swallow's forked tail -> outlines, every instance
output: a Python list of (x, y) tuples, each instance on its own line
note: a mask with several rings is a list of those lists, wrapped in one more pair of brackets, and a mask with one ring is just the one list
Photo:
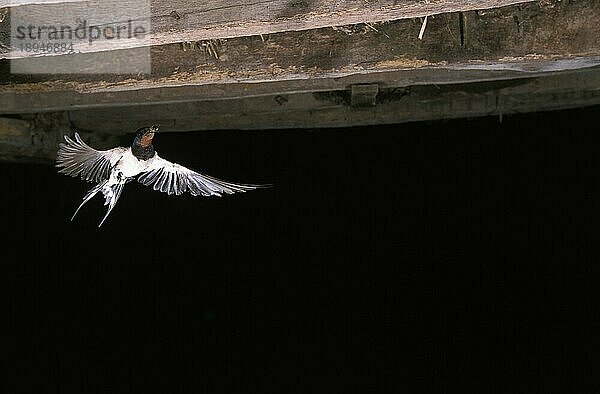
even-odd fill
[(100, 223), (98, 227), (102, 225), (114, 207), (121, 194), (125, 183), (119, 183), (108, 185), (108, 180), (104, 180), (92, 188), (88, 192), (84, 197), (82, 202), (77, 209), (70, 220), (73, 220), (83, 205), (93, 198), (98, 192), (102, 191), (105, 199), (105, 206), (108, 206), (108, 210)]
[(71, 219), (71, 221), (74, 219), (77, 214), (84, 204), (85, 204), (90, 200), (107, 184), (108, 180), (104, 180), (98, 184), (88, 191), (88, 192), (84, 197), (82, 202), (76, 210)]
[(105, 201), (104, 205), (109, 207), (104, 217), (100, 223), (98, 227), (100, 227), (104, 222), (114, 207), (121, 194), (122, 191), (125, 184), (125, 181), (116, 183), (102, 187), (102, 191), (104, 195)]

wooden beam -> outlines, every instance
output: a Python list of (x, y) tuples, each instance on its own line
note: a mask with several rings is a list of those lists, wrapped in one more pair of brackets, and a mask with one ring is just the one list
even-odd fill
[[(322, 92), (345, 89), (355, 84), (374, 83), (378, 84), (383, 88), (394, 88), (421, 85), (439, 85), (509, 80), (531, 76), (544, 76), (547, 72), (526, 72), (510, 70), (502, 70), (503, 67), (526, 67), (537, 70), (555, 65), (553, 59), (547, 62), (523, 63), (509, 65), (503, 64), (486, 64), (490, 67), (498, 67), (495, 71), (472, 69), (455, 70), (442, 68), (429, 68), (417, 70), (361, 74), (319, 79), (302, 79), (275, 81), (197, 85), (164, 87), (117, 91), (110, 90), (90, 93), (84, 93), (69, 91), (50, 91), (10, 92), (0, 93), (0, 114), (18, 114), (93, 108), (116, 108), (135, 104), (140, 105), (179, 103), (270, 96), (274, 93), (281, 95), (301, 93)], [(582, 63), (600, 65), (600, 56), (593, 59), (574, 59), (574, 65), (578, 67)], [(564, 60), (562, 64), (566, 66), (572, 64)]]
[[(279, 0), (246, 1), (233, 4), (228, 0), (196, 1), (183, 0), (161, 1), (106, 0), (102, 2), (63, 2), (56, 4), (35, 4), (19, 6), (18, 12), (26, 17), (27, 25), (40, 26), (57, 25), (77, 25), (76, 19), (87, 20), (93, 15), (100, 16), (104, 26), (112, 25), (116, 26), (122, 23), (122, 13), (135, 16), (137, 22), (151, 26), (151, 30), (144, 40), (129, 36), (116, 39), (99, 39), (90, 44), (87, 39), (74, 41), (74, 51), (82, 53), (95, 52), (183, 42), (269, 34), (278, 32), (307, 30), (327, 27), (421, 17), (445, 13), (487, 9), (528, 2), (533, 0), (431, 0), (427, 1), (407, 0), (400, 2), (393, 0), (378, 0), (366, 2), (362, 0)], [(7, 51), (0, 51), (0, 58), (34, 57), (41, 54), (27, 51)], [(50, 52), (43, 55), (59, 56), (61, 52)], [(12, 43), (19, 42), (18, 38), (9, 34)]]
[(33, 120), (6, 118), (0, 117), (0, 160), (14, 162), (46, 162), (54, 155), (56, 145), (55, 141), (50, 143), (51, 134), (42, 133), (36, 132), (33, 128)]
[[(422, 41), (417, 38), (421, 23), (417, 20), (402, 20), (374, 26), (378, 31), (364, 26), (355, 26), (348, 32), (329, 28), (306, 31), (273, 34), (267, 37), (245, 37), (228, 40), (222, 44), (218, 60), (200, 48), (184, 50), (181, 45), (165, 45), (152, 48), (153, 74), (146, 76), (92, 74), (82, 75), (49, 74), (40, 76), (18, 75), (0, 71), (0, 80), (5, 79), (0, 88), (0, 113), (9, 114), (140, 104), (185, 102), (345, 89), (354, 84), (377, 83), (382, 89), (424, 84), (450, 84), (508, 79), (539, 75), (549, 72), (590, 67), (600, 64), (600, 6), (598, 2), (561, 2), (550, 8), (542, 8), (536, 3), (478, 12), (445, 14), (430, 18)], [(102, 60), (92, 53), (73, 56), (74, 61), (94, 67), (94, 62)], [(41, 62), (52, 71), (52, 58), (18, 60)]]
[[(0, 161), (17, 162), (49, 163), (54, 161), (58, 144), (62, 139), (63, 134), (70, 133), (72, 125), (66, 112), (29, 115), (19, 118), (12, 118), (0, 117)], [(87, 139), (100, 148), (106, 148), (118, 144), (118, 138), (113, 134), (100, 132), (96, 133), (84, 133)]]
[(551, 74), (543, 77), (525, 77), (518, 79), (461, 84), (435, 85), (420, 85), (401, 88), (384, 88), (379, 90), (375, 97), (373, 106), (352, 106), (353, 89), (313, 93), (300, 93), (229, 100), (155, 105), (69, 111), (69, 118), (76, 129), (118, 134), (129, 132), (145, 124), (160, 123), (162, 131), (184, 131), (234, 129), (255, 130), (265, 129), (341, 127), (399, 123), (426, 120), (508, 114), (523, 112), (555, 110), (600, 104), (600, 67), (590, 69)]
[(53, 4), (60, 3), (79, 2), (86, 1), (84, 0), (4, 0), (0, 3), (0, 7), (6, 8), (31, 5), (40, 4)]
[(161, 131), (168, 132), (232, 129), (254, 130), (296, 128), (343, 127), (388, 124), (427, 120), (495, 115), (501, 119), (503, 115), (522, 112), (545, 111), (595, 105), (600, 105), (600, 67), (582, 70), (556, 73), (542, 77), (528, 77), (510, 80), (448, 85), (421, 85), (402, 88), (379, 88), (374, 106), (358, 107), (352, 105), (352, 89), (324, 92), (277, 95), (228, 100), (106, 108), (65, 111), (31, 115), (24, 115), (20, 118), (0, 118), (0, 161), (41, 162), (51, 163), (54, 159), (57, 146), (63, 134), (78, 131), (96, 147), (101, 149), (116, 145), (119, 136), (133, 131), (142, 125), (160, 123)]

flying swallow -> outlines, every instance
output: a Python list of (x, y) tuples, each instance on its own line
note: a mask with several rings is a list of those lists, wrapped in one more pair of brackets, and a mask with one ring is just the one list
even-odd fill
[(156, 152), (152, 143), (155, 134), (158, 130), (158, 125), (138, 129), (131, 147), (118, 147), (107, 150), (97, 150), (87, 145), (76, 132), (73, 139), (66, 135), (64, 137), (66, 143), (59, 144), (56, 161), (56, 167), (60, 168), (58, 172), (92, 182), (97, 183), (85, 196), (71, 219), (72, 221), (83, 205), (93, 198), (100, 190), (104, 196), (105, 204), (109, 208), (98, 227), (102, 225), (114, 207), (121, 194), (125, 184), (135, 179), (142, 184), (164, 193), (179, 195), (188, 191), (194, 196), (218, 196), (257, 189), (268, 185), (259, 185), (239, 184), (228, 182), (199, 173), (180, 165), (161, 158)]

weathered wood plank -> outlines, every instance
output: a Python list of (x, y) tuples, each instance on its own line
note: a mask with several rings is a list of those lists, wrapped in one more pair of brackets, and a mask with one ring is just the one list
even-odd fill
[[(275, 0), (247, 1), (232, 3), (225, 0), (196, 0), (152, 1), (150, 9), (140, 1), (126, 0), (107, 0), (101, 3), (93, 2), (82, 2), (20, 6), (18, 12), (26, 15), (27, 25), (40, 26), (77, 25), (77, 20), (86, 20), (103, 13), (101, 19), (104, 26), (121, 24), (122, 20), (118, 14), (139, 15), (137, 22), (150, 24), (151, 30), (144, 40), (129, 36), (120, 38), (98, 39), (91, 44), (86, 40), (74, 40), (74, 51), (84, 53), (192, 41), (228, 38), (313, 29), (325, 27), (413, 18), (452, 12), (472, 11), (530, 2), (534, 0), (407, 0), (400, 2), (393, 0)], [(0, 50), (0, 58), (17, 58), (44, 55), (61, 55), (60, 52), (42, 53)], [(18, 42), (17, 37), (9, 33), (12, 42)]]
[(76, 110), (24, 116), (20, 119), (0, 118), (0, 160), (15, 161), (52, 162), (61, 135), (76, 130), (86, 135), (86, 139), (99, 149), (117, 144), (118, 136), (129, 133), (144, 124), (159, 123), (162, 131), (188, 131), (234, 129), (254, 130), (267, 129), (340, 127), (389, 124), (426, 120), (508, 114), (522, 112), (555, 110), (600, 104), (600, 67), (590, 69), (558, 73), (542, 77), (529, 77), (511, 80), (449, 85), (421, 85), (395, 89), (387, 88), (379, 89), (374, 107), (352, 107), (351, 89), (328, 92), (287, 94), (228, 100), (200, 102)]
[(51, 4), (60, 3), (77, 2), (81, 2), (86, 0), (2, 0), (0, 3), (0, 8), (9, 7), (25, 6), (29, 5), (40, 4)]
[(401, 123), (415, 121), (506, 114), (522, 112), (553, 110), (600, 104), (600, 67), (591, 69), (560, 73), (540, 77), (526, 77), (514, 80), (445, 85), (421, 85), (402, 88), (382, 88), (377, 94), (374, 107), (358, 108), (351, 106), (351, 89), (330, 92), (275, 95), (243, 99), (127, 107), (69, 111), (69, 118), (73, 126), (83, 130), (119, 134), (133, 130), (143, 124), (160, 123), (162, 131), (180, 131), (234, 129), (256, 130), (261, 129), (336, 127)]
[[(55, 157), (58, 143), (62, 141), (62, 135), (69, 132), (72, 126), (65, 112), (28, 115), (22, 118), (8, 118), (0, 117), (0, 161), (20, 162), (51, 163)], [(106, 148), (114, 146), (118, 143), (117, 135), (101, 132), (88, 134), (84, 132), (85, 138), (99, 148)]]
[[(555, 60), (551, 59), (547, 62), (509, 64), (503, 63), (486, 65), (492, 68), (497, 66), (497, 70), (468, 69), (469, 65), (463, 65), (464, 69), (427, 68), (415, 70), (360, 74), (328, 78), (236, 83), (222, 83), (116, 91), (109, 89), (92, 93), (68, 91), (54, 91), (10, 92), (0, 93), (0, 114), (17, 114), (104, 107), (114, 108), (133, 104), (148, 105), (156, 103), (182, 103), (195, 101), (226, 100), (244, 97), (254, 97), (269, 96), (273, 94), (286, 94), (320, 92), (344, 89), (355, 84), (366, 83), (377, 83), (384, 88), (401, 87), (430, 84), (440, 85), (458, 83), (468, 83), (521, 78), (526, 75), (541, 76), (546, 72), (527, 72), (510, 70), (511, 67), (536, 70), (555, 66)], [(577, 68), (584, 62), (588, 66), (592, 64), (600, 65), (600, 56), (593, 59), (573, 59)], [(570, 64), (567, 60), (562, 62), (563, 66)]]
[[(358, 83), (378, 83), (382, 88), (426, 84), (440, 84), (518, 78), (524, 73), (536, 73), (588, 67), (600, 64), (600, 14), (600, 2), (562, 2), (551, 8), (540, 8), (537, 3), (479, 12), (444, 14), (431, 18), (422, 41), (417, 38), (420, 21), (412, 19), (377, 25), (379, 32), (365, 27), (357, 27), (349, 33), (328, 28), (299, 32), (272, 34), (263, 41), (258, 37), (246, 37), (228, 40), (221, 46), (219, 60), (199, 49), (183, 51), (181, 45), (165, 45), (152, 48), (153, 68), (150, 76), (71, 75), (51, 74), (41, 76), (0, 74), (5, 84), (0, 86), (0, 114), (20, 113), (159, 102), (181, 102), (304, 92), (339, 90)], [(92, 67), (97, 58), (91, 54), (76, 55), (72, 60)], [(18, 61), (44, 61), (45, 67), (52, 71), (52, 58), (39, 59), (23, 59)]]

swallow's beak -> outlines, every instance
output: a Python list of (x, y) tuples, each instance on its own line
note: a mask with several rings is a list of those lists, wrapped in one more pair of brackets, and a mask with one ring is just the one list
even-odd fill
[(154, 133), (158, 132), (159, 125), (152, 125), (145, 131), (144, 136), (150, 139), (153, 139), (154, 135)]

